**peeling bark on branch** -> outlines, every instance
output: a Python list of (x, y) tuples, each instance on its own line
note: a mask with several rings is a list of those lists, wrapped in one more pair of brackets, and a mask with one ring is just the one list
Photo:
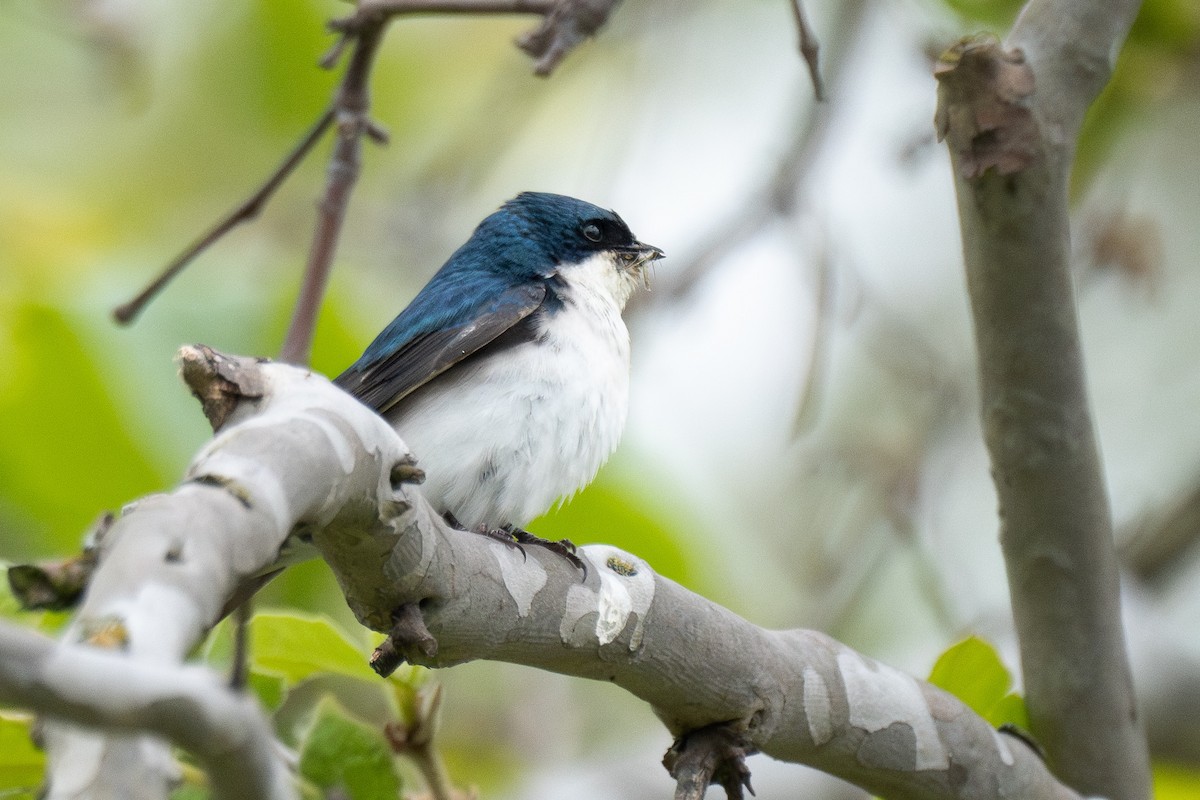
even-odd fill
[[(192, 386), (220, 397), (219, 432), (194, 460), (185, 483), (171, 494), (148, 497), (125, 511), (98, 545), (100, 563), (67, 639), (116, 649), (87, 655), (115, 671), (146, 660), (168, 675), (218, 618), (233, 593), (276, 565), (277, 554), (291, 535), (310, 540), (329, 561), (356, 616), (375, 630), (395, 632), (399, 653), (415, 663), (444, 666), (480, 658), (502, 660), (614, 683), (647, 701), (677, 738), (704, 729), (730, 731), (734, 747), (695, 753), (714, 767), (706, 778), (739, 788), (738, 753), (757, 751), (822, 769), (889, 798), (1075, 798), (1028, 748), (1002, 735), (948, 694), (865, 657), (815, 631), (767, 631), (661, 577), (636, 556), (600, 544), (579, 549), (589, 568), (585, 579), (567, 560), (536, 547), (523, 554), (504, 544), (446, 526), (411, 484), (420, 476), (391, 427), (323, 378), (286, 365), (225, 357), (198, 346), (182, 352)], [(102, 796), (136, 787), (138, 797), (164, 797), (171, 779), (168, 752), (153, 739), (88, 734), (64, 725), (50, 737), (52, 798)], [(52, 711), (110, 729), (171, 732), (134, 709), (108, 708), (106, 714), (80, 714), (49, 704)], [(61, 679), (87, 692), (89, 670), (64, 663)], [(12, 659), (0, 655), (0, 696), (13, 681)], [(698, 781), (699, 770), (680, 769), (681, 792)]]
[(945, 139), (956, 155), (956, 163), (963, 178), (974, 180), (993, 168), (999, 175), (1007, 175), (1028, 167), (1036, 155), (1037, 129), (1026, 101), (1034, 90), (1034, 76), (1020, 51), (1005, 51), (992, 36), (980, 36), (962, 41), (943, 54), (934, 72), (940, 83), (941, 96), (944, 100), (938, 107), (935, 124), (939, 140)]

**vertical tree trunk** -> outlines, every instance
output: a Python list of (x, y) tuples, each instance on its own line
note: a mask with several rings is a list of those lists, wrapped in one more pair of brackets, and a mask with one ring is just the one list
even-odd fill
[(1149, 796), (1148, 754), (1134, 702), (1120, 613), (1120, 591), (1105, 482), (1088, 403), (1069, 259), (1068, 189), (1076, 136), (1086, 110), (1110, 76), (1113, 60), (1136, 14), (1138, 2), (1097, 3), (1090, 0), (1034, 0), (1025, 7), (1005, 45), (986, 37), (963, 41), (946, 54), (939, 65), (938, 133), (948, 140), (955, 171), (966, 268), (978, 350), (983, 427), (999, 501), (1001, 532), (1032, 728), (1059, 777), (1083, 793), (1130, 800)]

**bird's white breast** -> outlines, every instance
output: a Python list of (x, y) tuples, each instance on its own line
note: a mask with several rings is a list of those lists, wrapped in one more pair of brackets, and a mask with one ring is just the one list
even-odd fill
[(633, 280), (618, 271), (608, 257), (598, 256), (564, 271), (563, 307), (542, 317), (537, 338), (460, 364), (422, 388), (386, 415), (409, 445), (427, 475), (422, 491), (440, 512), (451, 512), (465, 527), (524, 525), (588, 483), (618, 444), (628, 412), (629, 336), (620, 314)]

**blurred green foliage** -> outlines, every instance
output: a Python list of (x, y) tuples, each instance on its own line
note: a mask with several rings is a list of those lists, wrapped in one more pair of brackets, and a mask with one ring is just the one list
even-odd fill
[(1200, 795), (1200, 770), (1196, 769), (1167, 763), (1155, 763), (1153, 767), (1152, 775), (1153, 779), (1153, 797), (1157, 800), (1196, 800)]
[(1086, 189), (1090, 179), (1110, 155), (1121, 133), (1139, 116), (1170, 97), (1179, 87), (1193, 80), (1194, 60), (1200, 53), (1200, 5), (1190, 0), (1147, 0), (1143, 4), (1120, 56), (1112, 79), (1089, 111), (1084, 124), (1077, 153), (1073, 182), (1077, 194)]
[(622, 548), (641, 557), (657, 572), (685, 585), (690, 585), (695, 577), (695, 571), (689, 563), (689, 555), (681, 539), (682, 519), (677, 519), (675, 528), (665, 524), (663, 511), (651, 505), (624, 481), (618, 468), (603, 470), (601, 475), (579, 495), (529, 525), (531, 531), (545, 538), (554, 540), (568, 538), (578, 544), (601, 542)]
[(34, 797), (41, 783), (44, 769), (44, 754), (32, 744), (30, 735), (31, 715), (0, 713), (0, 796), (5, 798)]
[(44, 540), (56, 532), (81, 529), (80, 522), (162, 486), (163, 478), (146, 455), (147, 443), (130, 430), (116, 408), (107, 381), (62, 310), (41, 304), (10, 305), (3, 317), (12, 338), (24, 344), (8, 357), (0, 397), (0, 481), (3, 490), (3, 528), (29, 541)]

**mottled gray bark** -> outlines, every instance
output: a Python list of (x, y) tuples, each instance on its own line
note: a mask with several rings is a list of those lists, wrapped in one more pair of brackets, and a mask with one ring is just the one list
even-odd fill
[(1005, 44), (981, 37), (958, 44), (939, 63), (938, 132), (948, 140), (955, 171), (965, 260), (978, 349), (983, 426), (999, 500), (1002, 544), (1008, 573), (1031, 723), (1056, 773), (1081, 792), (1129, 800), (1148, 797), (1149, 771), (1146, 745), (1135, 707), (1120, 613), (1120, 592), (1106, 489), (1087, 398), (1069, 260), (1068, 189), (1075, 142), (1085, 112), (1106, 82), (1139, 5), (1137, 1), (1036, 0), (1027, 5)]

